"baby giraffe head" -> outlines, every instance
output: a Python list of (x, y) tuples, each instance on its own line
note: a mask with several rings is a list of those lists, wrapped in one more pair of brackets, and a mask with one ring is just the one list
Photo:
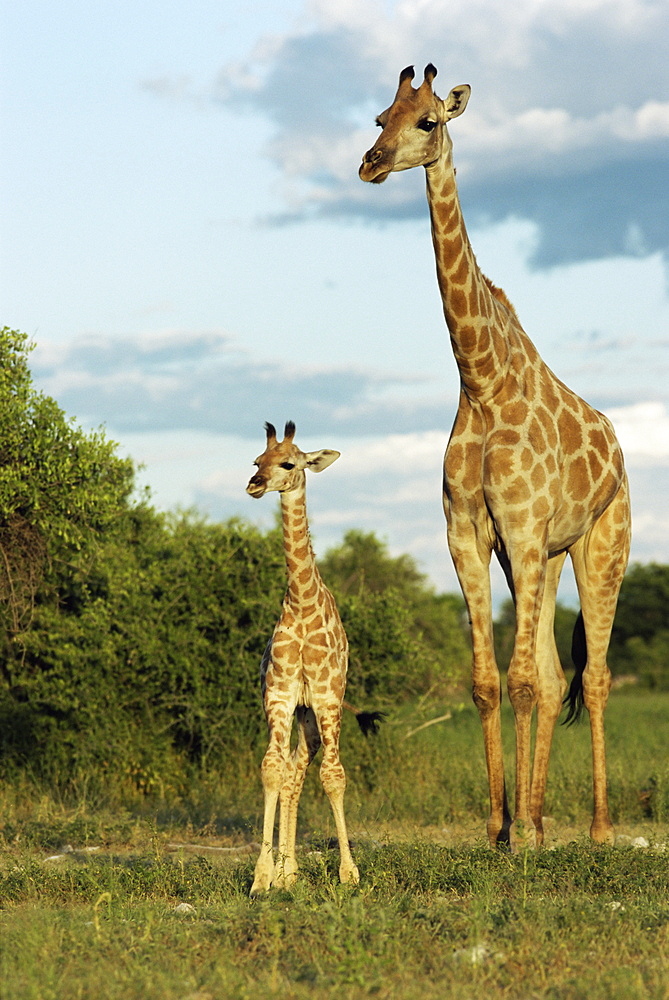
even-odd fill
[(249, 480), (246, 492), (255, 498), (261, 498), (266, 492), (275, 491), (282, 493), (298, 489), (303, 486), (306, 468), (316, 472), (322, 471), (334, 462), (340, 455), (338, 451), (326, 449), (307, 453), (302, 452), (294, 443), (295, 425), (291, 420), (285, 424), (284, 441), (278, 442), (275, 427), (270, 423), (265, 423), (267, 438), (266, 450), (253, 462), (259, 471)]
[(445, 126), (449, 120), (458, 116), (465, 110), (471, 91), (469, 85), (464, 84), (452, 89), (446, 101), (441, 99), (432, 90), (432, 83), (437, 74), (436, 68), (430, 63), (425, 67), (423, 83), (417, 88), (413, 88), (414, 68), (410, 66), (401, 71), (398, 89), (392, 105), (378, 116), (375, 123), (383, 130), (374, 146), (365, 153), (359, 173), (362, 180), (374, 183), (382, 183), (391, 172), (405, 170), (418, 166), (429, 166), (439, 160), (444, 150), (444, 142), (450, 143)]

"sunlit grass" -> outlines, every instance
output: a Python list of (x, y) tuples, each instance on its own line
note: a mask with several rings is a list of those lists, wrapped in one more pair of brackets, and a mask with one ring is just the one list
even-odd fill
[[(27, 781), (0, 789), (3, 820), (0, 860), (1, 1000), (92, 998), (108, 1000), (217, 1000), (221, 998), (387, 998), (391, 1000), (498, 997), (545, 1000), (653, 998), (669, 996), (669, 826), (667, 813), (669, 697), (634, 691), (613, 695), (607, 716), (611, 802), (618, 831), (648, 839), (649, 848), (593, 846), (587, 839), (591, 798), (588, 724), (557, 731), (547, 802), (547, 851), (517, 856), (489, 849), (483, 841), (487, 800), (480, 728), (475, 708), (461, 698), (449, 704), (406, 706), (390, 717), (377, 740), (365, 740), (348, 719), (342, 744), (349, 780), (347, 807), (361, 882), (356, 890), (338, 885), (336, 851), (331, 849), (332, 823), (315, 766), (306, 786), (300, 824), (301, 877), (292, 891), (273, 891), (256, 903), (249, 900), (262, 797), (257, 768), (263, 747), (250, 748), (233, 776), (211, 772), (194, 779), (188, 795), (160, 800), (116, 799), (92, 809), (86, 801), (60, 800)], [(505, 744), (511, 766), (512, 721), (505, 709)], [(416, 731), (421, 724), (449, 713), (452, 717)]]

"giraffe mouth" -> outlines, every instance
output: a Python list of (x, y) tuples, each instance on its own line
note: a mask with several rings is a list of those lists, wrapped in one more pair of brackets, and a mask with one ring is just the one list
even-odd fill
[(261, 498), (264, 494), (266, 490), (266, 482), (256, 482), (252, 479), (247, 486), (246, 491), (248, 494), (254, 498)]
[(359, 175), (362, 181), (378, 184), (383, 183), (392, 171), (391, 169), (381, 166), (366, 158), (370, 155), (367, 153), (359, 169)]

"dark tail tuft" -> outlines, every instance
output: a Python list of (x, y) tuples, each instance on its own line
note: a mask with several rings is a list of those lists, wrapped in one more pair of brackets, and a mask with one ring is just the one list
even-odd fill
[(386, 717), (386, 713), (379, 711), (359, 711), (356, 715), (357, 722), (362, 732), (365, 736), (369, 736), (370, 734), (377, 735), (379, 731), (380, 724)]
[(574, 675), (563, 703), (569, 707), (566, 717), (563, 721), (563, 725), (570, 725), (579, 721), (584, 707), (583, 692), (583, 674), (587, 661), (586, 635), (582, 612), (579, 612), (574, 628), (572, 639), (572, 647), (571, 654), (575, 669)]
[(379, 725), (386, 717), (386, 713), (378, 711), (367, 711), (359, 710), (348, 702), (344, 701), (341, 706), (355, 715), (359, 726), (362, 732), (366, 737), (370, 734), (377, 735), (379, 731)]

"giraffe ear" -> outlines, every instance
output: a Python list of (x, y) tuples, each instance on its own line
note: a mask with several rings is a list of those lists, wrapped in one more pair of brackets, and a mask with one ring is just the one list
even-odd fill
[(442, 102), (445, 119), (448, 120), (457, 117), (463, 113), (467, 105), (471, 92), (471, 86), (464, 84), (453, 88), (447, 98)]
[(307, 453), (305, 457), (306, 458), (305, 467), (315, 472), (320, 472), (329, 466), (340, 457), (340, 452), (328, 449)]

